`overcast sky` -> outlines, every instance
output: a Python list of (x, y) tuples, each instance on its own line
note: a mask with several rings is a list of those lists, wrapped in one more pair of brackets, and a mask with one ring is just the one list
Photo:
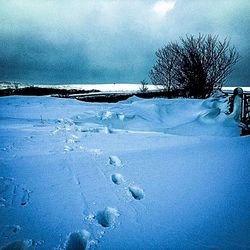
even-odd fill
[(240, 53), (241, 59), (227, 82), (231, 85), (250, 86), (250, 0), (179, 0), (171, 1), (135, 0), (35, 0), (0, 0), (0, 80), (19, 81), (33, 83), (102, 83), (125, 82), (137, 83), (148, 77), (148, 73), (155, 61), (155, 51), (167, 43), (187, 34), (196, 34), (200, 33), (220, 35), (221, 39), (229, 37)]

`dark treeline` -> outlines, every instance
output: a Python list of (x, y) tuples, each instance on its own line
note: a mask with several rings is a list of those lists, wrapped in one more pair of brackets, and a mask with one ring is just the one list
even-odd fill
[(69, 97), (69, 95), (76, 94), (83, 94), (93, 92), (100, 92), (97, 90), (87, 90), (67, 89), (50, 88), (42, 87), (37, 87), (32, 86), (28, 87), (20, 88), (12, 89), (14, 88), (2, 89), (0, 91), (0, 96), (19, 95), (32, 96), (32, 95), (36, 96), (51, 95), (57, 95), (60, 97)]
[[(165, 90), (147, 91), (146, 92), (140, 91), (133, 93), (102, 93), (98, 94), (99, 90), (88, 90), (66, 89), (51, 88), (41, 87), (37, 87), (31, 86), (29, 87), (19, 88), (13, 89), (15, 88), (1, 89), (0, 92), (0, 96), (18, 95), (29, 96), (38, 96), (51, 95), (55, 97), (66, 98), (75, 98), (81, 101), (94, 102), (108, 102), (113, 103), (125, 100), (134, 95), (141, 98), (170, 98), (187, 97), (191, 97), (183, 90), (178, 90), (178, 89), (167, 91)], [(75, 94), (77, 96), (71, 96)]]
[(130, 97), (135, 96), (142, 98), (174, 98), (183, 97), (183, 92), (179, 90), (167, 91), (163, 91), (160, 90), (156, 91), (139, 92), (135, 93), (109, 93), (101, 94), (103, 93), (92, 95), (78, 96), (77, 99), (81, 101), (92, 102), (105, 102), (114, 103), (120, 101), (126, 100)]

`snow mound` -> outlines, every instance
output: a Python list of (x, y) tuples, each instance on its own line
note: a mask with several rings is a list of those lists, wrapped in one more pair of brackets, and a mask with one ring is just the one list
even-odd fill
[(70, 234), (65, 247), (65, 250), (83, 250), (87, 249), (88, 245), (88, 242), (90, 237), (90, 233), (88, 231), (84, 230), (78, 232), (74, 232)]
[(97, 218), (98, 223), (104, 227), (110, 227), (114, 225), (116, 219), (119, 215), (117, 209), (109, 207), (106, 207), (105, 209), (99, 212), (98, 211)]
[[(240, 135), (240, 129), (237, 122), (234, 118), (225, 114), (228, 110), (228, 96), (216, 91), (211, 97), (205, 100), (171, 99), (164, 99), (160, 98), (150, 99), (143, 99), (135, 97), (131, 99), (102, 107), (102, 111), (97, 111), (97, 114), (88, 112), (89, 113), (82, 117), (81, 123), (85, 124), (90, 121), (92, 122), (92, 128), (96, 127), (96, 132), (113, 133), (148, 132), (156, 132), (179, 135), (185, 135), (189, 136), (198, 135), (223, 136), (233, 136)], [(93, 107), (98, 108), (93, 103)], [(95, 132), (94, 128), (92, 131)]]
[(229, 96), (228, 96), (224, 93), (218, 90), (214, 92), (210, 97), (203, 101), (202, 105), (204, 108), (211, 109), (218, 109), (222, 112), (220, 113), (227, 113), (229, 110)]
[[(48, 97), (5, 97), (1, 98), (0, 113), (4, 115), (1, 126), (16, 126), (14, 120), (21, 118), (20, 122), (18, 126), (23, 128), (28, 126), (26, 122), (34, 123), (32, 126), (44, 128), (48, 125), (57, 123), (57, 129), (51, 133), (55, 134), (73, 131), (80, 132), (87, 134), (108, 134), (137, 132), (160, 133), (179, 135), (192, 136), (210, 135), (211, 136), (240, 136), (240, 129), (233, 116), (229, 116), (224, 113), (228, 111), (228, 97), (220, 92), (215, 92), (211, 97), (205, 100), (187, 99), (166, 99), (162, 98), (146, 99), (139, 98), (134, 96), (125, 101), (114, 103), (90, 103), (80, 102), (75, 100), (59, 99)], [(67, 147), (65, 151), (71, 151)]]
[(199, 116), (199, 117), (201, 120), (202, 121), (210, 120), (214, 119), (219, 116), (219, 115), (221, 112), (220, 108), (217, 107), (215, 108), (208, 109), (202, 112), (201, 113)]
[[(203, 125), (203, 132), (206, 127), (208, 135), (231, 136), (235, 136), (240, 135), (240, 130), (238, 118), (241, 107), (239, 104), (240, 101), (235, 105), (233, 114), (227, 115), (229, 108), (229, 97), (220, 91), (216, 91), (212, 96), (202, 102), (201, 108), (202, 108), (197, 118), (197, 122), (200, 123), (201, 127), (200, 132)], [(197, 126), (197, 124), (194, 124), (194, 130)]]
[(144, 99), (139, 97), (138, 97), (134, 95), (130, 97), (126, 100), (124, 101), (119, 102), (121, 103), (128, 104), (132, 104), (130, 103), (136, 102)]
[(242, 98), (238, 95), (236, 96), (235, 96), (233, 108), (233, 112), (228, 116), (235, 120), (238, 121), (240, 121), (242, 108)]

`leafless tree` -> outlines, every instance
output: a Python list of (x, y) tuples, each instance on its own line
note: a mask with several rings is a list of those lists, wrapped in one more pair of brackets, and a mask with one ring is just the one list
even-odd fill
[(172, 42), (156, 52), (157, 61), (150, 72), (149, 76), (153, 84), (159, 86), (165, 90), (169, 91), (177, 89), (182, 89), (189, 93), (191, 96), (203, 98), (207, 95), (211, 93), (215, 85), (219, 85), (221, 88), (227, 77), (232, 71), (233, 67), (239, 59), (239, 55), (234, 46), (230, 46), (230, 41), (226, 38), (221, 42), (218, 38), (218, 36), (206, 35), (200, 35), (197, 37), (191, 35), (184, 38), (180, 38), (180, 43)]
[(148, 82), (147, 84), (146, 80), (142, 80), (141, 83), (140, 89), (139, 87), (140, 92), (144, 93), (148, 91), (148, 86), (147, 88)]

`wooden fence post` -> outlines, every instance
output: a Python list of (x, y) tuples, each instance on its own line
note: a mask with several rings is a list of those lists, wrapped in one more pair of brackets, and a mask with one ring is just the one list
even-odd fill
[(236, 120), (237, 121), (242, 121), (243, 111), (243, 89), (241, 88), (235, 88), (233, 92), (233, 94), (230, 99), (230, 106), (229, 110), (230, 116)]

